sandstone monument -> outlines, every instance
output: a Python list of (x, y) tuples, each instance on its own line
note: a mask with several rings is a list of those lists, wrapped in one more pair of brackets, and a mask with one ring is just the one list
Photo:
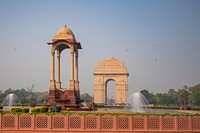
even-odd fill
[[(78, 106), (80, 102), (79, 84), (78, 73), (79, 75), (78, 68), (78, 49), (82, 49), (80, 42), (77, 42), (73, 33), (70, 29), (65, 26), (66, 27), (61, 28), (52, 40), (53, 41), (47, 44), (52, 46), (51, 51), (51, 76), (50, 83), (49, 96), (47, 102), (48, 105), (51, 105), (53, 101), (56, 101), (56, 103), (64, 108), (69, 107), (74, 107), (74, 108)], [(66, 49), (70, 49), (70, 83), (69, 88), (62, 88), (61, 84), (60, 73), (60, 60), (62, 51)], [(56, 70), (57, 75), (55, 77), (55, 53), (57, 56), (57, 72)]]
[(116, 83), (116, 104), (123, 104), (121, 103), (127, 104), (128, 88), (128, 78), (129, 74), (127, 69), (124, 64), (124, 61), (122, 60), (118, 60), (112, 57), (102, 61), (99, 61), (94, 73), (94, 102), (97, 104), (107, 104), (107, 84), (110, 80), (114, 80)]

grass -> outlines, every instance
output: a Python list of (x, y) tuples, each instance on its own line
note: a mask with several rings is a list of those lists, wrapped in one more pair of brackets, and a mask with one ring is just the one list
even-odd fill
[[(87, 115), (103, 116), (109, 115), (112, 116), (200, 116), (200, 114), (174, 114), (164, 113), (160, 114), (156, 113), (136, 113), (122, 112), (116, 113), (118, 112), (112, 113), (114, 112), (85, 112), (79, 111), (81, 112), (75, 111), (68, 111), (64, 112), (54, 112), (40, 113), (42, 112), (28, 113), (29, 114), (37, 114), (35, 115), (39, 114), (54, 115), (58, 114), (67, 115), (74, 115), (89, 116)], [(24, 114), (26, 113), (18, 112), (13, 112), (15, 113), (7, 112), (0, 112), (0, 114), (17, 114), (22, 115), (20, 114)]]

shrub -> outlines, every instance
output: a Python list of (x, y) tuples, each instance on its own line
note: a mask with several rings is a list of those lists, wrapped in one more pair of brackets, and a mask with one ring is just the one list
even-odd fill
[(60, 106), (56, 106), (56, 112), (61, 112), (62, 107)]
[(10, 108), (10, 112), (13, 113), (15, 113), (22, 112), (22, 108)]
[(191, 108), (191, 110), (200, 110), (200, 108)]
[(48, 107), (44, 106), (42, 107), (39, 108), (39, 109), (41, 113), (49, 112), (48, 111)]
[(0, 102), (0, 109), (3, 109), (3, 106)]
[(69, 112), (71, 109), (72, 108), (67, 108), (65, 109)]
[(4, 112), (1, 108), (0, 111), (0, 113), (3, 113)]
[(101, 104), (99, 104), (98, 103), (97, 108), (105, 108), (105, 106)]
[[(62, 107), (60, 106), (56, 106), (56, 112), (61, 112)], [(50, 108), (49, 106), (50, 112), (54, 112), (53, 111), (52, 105)]]
[(51, 107), (49, 107), (50, 112), (54, 112), (53, 111), (52, 105)]
[(29, 108), (22, 108), (22, 112), (25, 113), (29, 113)]
[(30, 111), (31, 109), (31, 113), (39, 113), (40, 111), (40, 109), (38, 108), (31, 108)]
[(156, 109), (172, 109), (176, 110), (174, 109), (178, 110), (183, 107), (178, 108), (180, 107), (176, 107), (164, 106), (165, 107), (157, 106), (153, 106), (149, 108)]

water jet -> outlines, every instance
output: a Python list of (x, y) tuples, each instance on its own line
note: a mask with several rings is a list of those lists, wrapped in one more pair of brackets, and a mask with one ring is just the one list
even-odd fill
[(134, 93), (129, 97), (128, 105), (125, 107), (124, 111), (127, 112), (148, 112), (147, 105), (148, 107), (149, 103), (148, 101), (142, 93), (138, 92)]

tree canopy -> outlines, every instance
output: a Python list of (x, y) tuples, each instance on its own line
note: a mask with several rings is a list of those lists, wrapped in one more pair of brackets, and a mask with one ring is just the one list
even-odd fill
[(200, 106), (200, 84), (197, 85), (192, 87), (184, 86), (182, 86), (184, 87), (177, 90), (177, 91), (173, 89), (169, 89), (168, 93), (160, 93), (152, 94), (154, 93), (149, 93), (149, 91), (145, 89), (140, 91), (146, 98), (149, 102), (151, 104), (159, 105), (172, 106), (183, 106), (184, 104), (184, 99), (185, 97), (188, 106)]
[[(174, 89), (169, 89), (167, 93), (158, 93), (154, 94), (149, 92), (149, 90), (145, 89), (144, 89), (140, 91), (146, 98), (149, 102), (151, 104), (165, 106), (183, 106), (184, 104), (184, 98), (186, 99), (187, 105), (188, 106), (200, 106), (200, 84), (190, 87), (184, 86), (183, 87), (176, 90)], [(33, 92), (33, 90), (27, 90), (23, 88), (21, 89), (14, 90), (10, 88), (8, 88), (8, 89), (3, 92), (4, 91), (0, 91), (0, 103), (3, 103), (7, 95), (12, 93), (16, 94), (20, 101), (22, 105), (28, 105), (32, 100), (36, 101), (37, 104), (42, 104), (48, 97), (48, 92)], [(88, 94), (89, 93), (83, 93), (85, 94), (81, 94), (81, 100), (87, 102), (93, 102), (93, 97)]]

